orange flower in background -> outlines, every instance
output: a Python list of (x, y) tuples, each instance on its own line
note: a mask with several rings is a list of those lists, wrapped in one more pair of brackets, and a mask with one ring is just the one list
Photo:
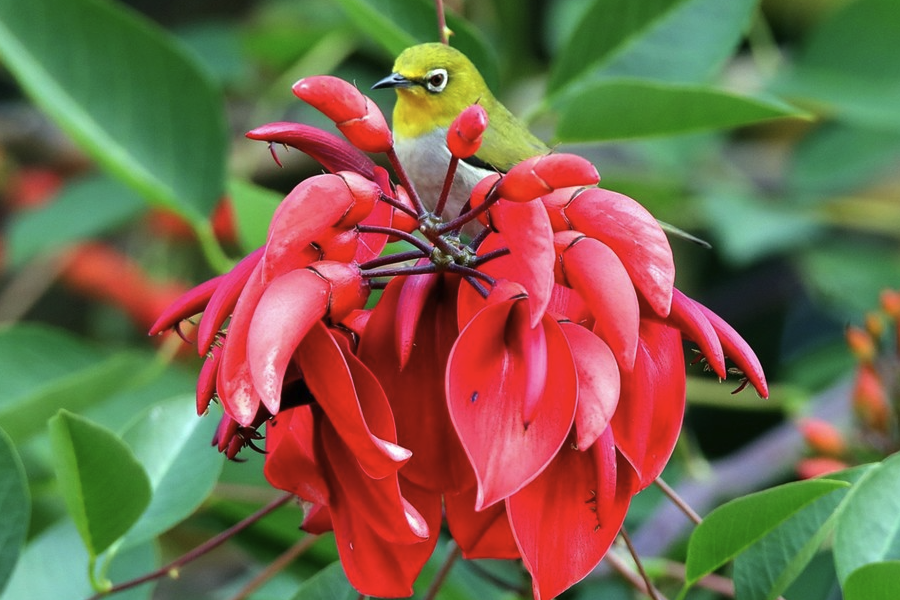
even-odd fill
[[(295, 93), (333, 119), (347, 140), (301, 124), (275, 123), (252, 130), (248, 137), (297, 147), (315, 158), (332, 173), (308, 178), (289, 193), (273, 218), (266, 243), (227, 273), (190, 291), (161, 316), (150, 332), (160, 332), (201, 311), (197, 348), (207, 358), (198, 382), (198, 411), (217, 398), (226, 412), (215, 442), (231, 457), (261, 436), (256, 430), (266, 423), (266, 476), (273, 485), (297, 495), (308, 507), (304, 527), (318, 531), (332, 527), (348, 579), (363, 595), (406, 596), (436, 542), (443, 518), (467, 558), (521, 558), (532, 576), (535, 598), (553, 598), (584, 577), (603, 557), (620, 530), (632, 497), (659, 477), (674, 448), (684, 415), (685, 375), (682, 337), (696, 342), (711, 369), (724, 380), (728, 356), (762, 397), (769, 393), (760, 364), (744, 340), (718, 316), (674, 288), (675, 268), (667, 238), (653, 217), (633, 199), (598, 187), (597, 169), (582, 157), (565, 154), (539, 156), (480, 183), (459, 215), (442, 215), (449, 183), (440, 198), (422, 202), (393, 151), (391, 132), (377, 107), (349, 83), (332, 77), (311, 77), (294, 84)], [(448, 132), (449, 182), (457, 161), (477, 150), (488, 116), (476, 106), (463, 112)], [(403, 185), (394, 184), (363, 152), (385, 152)], [(408, 242), (406, 250), (382, 256), (388, 237)], [(373, 303), (372, 290), (384, 290)]]

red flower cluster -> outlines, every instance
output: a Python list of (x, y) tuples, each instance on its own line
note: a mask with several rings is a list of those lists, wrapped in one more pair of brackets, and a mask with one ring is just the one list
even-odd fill
[[(348, 579), (362, 593), (375, 596), (407, 596), (445, 521), (466, 558), (521, 558), (532, 576), (535, 599), (552, 598), (583, 578), (602, 558), (619, 532), (632, 496), (658, 478), (674, 447), (684, 413), (685, 381), (682, 335), (696, 342), (710, 368), (724, 379), (726, 354), (762, 396), (768, 395), (764, 375), (752, 350), (722, 319), (675, 289), (673, 256), (662, 229), (645, 209), (627, 196), (594, 187), (600, 178), (591, 163), (574, 155), (552, 154), (525, 161), (505, 175), (490, 176), (477, 185), (463, 214), (441, 219), (444, 198), (425, 200), (437, 211), (429, 213), (394, 154), (391, 134), (379, 109), (353, 86), (333, 77), (311, 77), (295, 84), (294, 93), (330, 117), (349, 141), (298, 123), (273, 123), (251, 131), (247, 137), (293, 146), (309, 154), (332, 173), (303, 180), (285, 199), (272, 220), (266, 244), (226, 274), (196, 287), (162, 316), (152, 330), (157, 333), (200, 311), (198, 350), (207, 357), (198, 382), (198, 412), (216, 397), (226, 410), (216, 441), (230, 457), (261, 436), (256, 431), (265, 422), (266, 476), (274, 486), (292, 492), (306, 503), (305, 530), (333, 530)], [(449, 183), (459, 160), (476, 152), (488, 116), (477, 105), (464, 111), (448, 131)], [(402, 185), (397, 185), (360, 150), (386, 153)], [(409, 250), (381, 256), (389, 237), (407, 241)], [(459, 235), (480, 220), (483, 231), (466, 243)], [(369, 292), (384, 288), (376, 302)]]

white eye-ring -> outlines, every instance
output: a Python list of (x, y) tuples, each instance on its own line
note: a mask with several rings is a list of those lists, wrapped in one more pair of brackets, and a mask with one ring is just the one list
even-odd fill
[(438, 68), (430, 71), (426, 74), (425, 83), (426, 88), (431, 92), (438, 93), (444, 90), (448, 81), (448, 75), (446, 70), (442, 68)]

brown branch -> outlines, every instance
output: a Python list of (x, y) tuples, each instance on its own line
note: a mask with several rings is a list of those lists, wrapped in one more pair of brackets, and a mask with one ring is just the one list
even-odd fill
[(89, 600), (99, 600), (111, 594), (133, 588), (143, 584), (166, 576), (170, 576), (177, 573), (180, 568), (219, 546), (241, 531), (248, 527), (294, 498), (293, 494), (285, 494), (226, 530), (218, 534), (211, 539), (164, 566), (148, 574), (114, 586), (89, 598)]
[[(625, 561), (613, 552), (608, 552), (603, 559), (608, 565), (628, 582), (633, 587), (642, 593), (650, 596), (650, 592), (644, 579), (639, 574), (635, 572), (627, 565)], [(658, 593), (657, 598), (660, 600), (667, 600), (663, 595)]]
[(623, 526), (619, 533), (627, 548), (645, 585), (647, 595), (654, 600), (660, 600), (660, 594), (653, 584), (644, 568), (643, 564), (632, 543), (626, 531)]
[(450, 541), (448, 545), (448, 553), (440, 569), (432, 581), (427, 592), (422, 600), (434, 600), (439, 592), (452, 567), (461, 556), (461, 548), (455, 542)]
[(315, 535), (306, 535), (280, 555), (265, 568), (249, 581), (231, 600), (246, 600), (249, 596), (301, 555), (307, 551), (315, 542), (319, 537)]
[(699, 514), (695, 511), (659, 476), (654, 482), (673, 503), (695, 524), (700, 524), (702, 520)]

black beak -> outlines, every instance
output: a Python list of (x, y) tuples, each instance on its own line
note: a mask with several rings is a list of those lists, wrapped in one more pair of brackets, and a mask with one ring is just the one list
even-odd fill
[(392, 74), (382, 79), (374, 84), (370, 89), (399, 88), (404, 88), (412, 86), (416, 84), (398, 73), (392, 73)]

